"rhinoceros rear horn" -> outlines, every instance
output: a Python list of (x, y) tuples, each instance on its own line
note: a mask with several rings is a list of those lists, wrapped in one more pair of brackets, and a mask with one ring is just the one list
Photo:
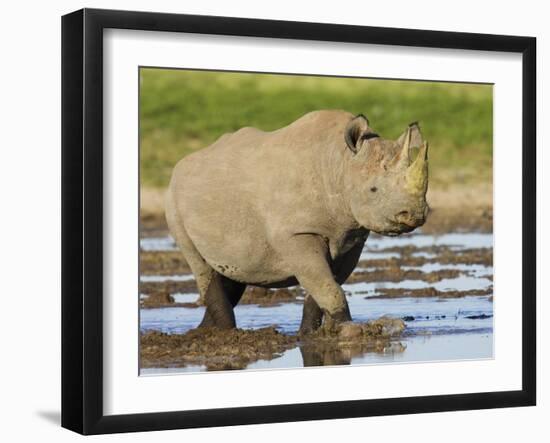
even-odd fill
[(348, 148), (355, 154), (358, 150), (357, 144), (361, 137), (369, 128), (369, 123), (367, 118), (363, 115), (359, 114), (351, 120), (348, 124), (345, 129), (345, 140)]

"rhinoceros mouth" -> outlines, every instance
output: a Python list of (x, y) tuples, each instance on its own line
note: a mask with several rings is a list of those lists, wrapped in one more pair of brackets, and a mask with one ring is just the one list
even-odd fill
[(406, 233), (406, 231), (402, 230), (393, 229), (389, 230), (384, 230), (374, 231), (379, 234), (390, 237), (396, 237), (404, 233)]
[(381, 235), (392, 237), (400, 236), (401, 234), (410, 233), (421, 225), (416, 226), (400, 223), (393, 223), (394, 225), (391, 229), (375, 230), (373, 228), (373, 231)]
[(383, 232), (379, 232), (379, 234), (384, 235), (391, 237), (396, 237), (400, 235), (401, 233), (402, 232), (394, 231), (387, 231)]

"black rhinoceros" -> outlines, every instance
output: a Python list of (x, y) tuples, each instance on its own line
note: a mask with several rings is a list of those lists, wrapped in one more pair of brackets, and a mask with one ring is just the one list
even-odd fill
[[(302, 334), (317, 329), (325, 318), (325, 324), (352, 320), (341, 285), (356, 266), (370, 230), (388, 236), (411, 231), (425, 222), (427, 211), (426, 195), (428, 180), (427, 143), (423, 143), (418, 124), (412, 123), (397, 141), (383, 139), (372, 130), (366, 117), (336, 110), (310, 112), (284, 128), (268, 132), (249, 127), (221, 136), (214, 144), (184, 158), (175, 166), (167, 194), (166, 215), (169, 228), (194, 274), (206, 310), (201, 326), (236, 327), (233, 309), (248, 284), (276, 288), (300, 284), (307, 292), (301, 328)], [(421, 147), (415, 161), (410, 161), (412, 147)]]

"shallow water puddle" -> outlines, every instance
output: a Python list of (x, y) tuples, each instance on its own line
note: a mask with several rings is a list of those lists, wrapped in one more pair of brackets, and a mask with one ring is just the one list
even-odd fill
[(436, 255), (438, 254), (423, 251), (419, 251), (411, 254), (411, 257), (419, 258), (432, 259), (438, 256)]
[(398, 252), (387, 252), (373, 251), (366, 247), (365, 247), (360, 256), (360, 261), (367, 260), (380, 260), (396, 258), (400, 258), (401, 254)]
[(366, 245), (369, 250), (379, 250), (389, 248), (411, 246), (417, 247), (446, 246), (451, 247), (456, 250), (479, 248), (493, 248), (493, 235), (490, 233), (449, 233), (440, 235), (411, 234), (407, 234), (397, 237), (385, 237), (377, 235), (370, 236), (367, 241)]
[(401, 269), (405, 271), (410, 270), (416, 270), (427, 273), (435, 272), (443, 270), (455, 270), (462, 271), (470, 275), (477, 277), (489, 275), (493, 275), (493, 267), (484, 265), (474, 264), (455, 263), (443, 264), (435, 262), (436, 263), (426, 263), (420, 266), (401, 266)]
[(443, 299), (432, 297), (419, 298), (415, 297), (405, 297), (393, 299), (366, 299), (361, 297), (351, 296), (348, 301), (353, 317), (358, 321), (366, 321), (387, 315), (404, 319), (407, 326), (406, 333), (410, 335), (430, 333), (431, 334), (455, 334), (476, 331), (488, 332), (492, 330), (493, 303), (485, 296), (470, 296), (461, 298)]
[(172, 237), (170, 235), (165, 237), (146, 237), (140, 239), (140, 248), (145, 251), (170, 251), (177, 250), (177, 247)]
[(363, 294), (368, 297), (378, 295), (376, 289), (403, 289), (406, 297), (406, 290), (422, 289), (427, 288), (434, 288), (440, 291), (447, 291), (456, 290), (463, 291), (488, 289), (493, 283), (490, 279), (466, 275), (462, 275), (458, 277), (450, 279), (443, 279), (437, 282), (428, 282), (421, 280), (404, 280), (400, 282), (361, 282), (345, 284), (341, 286), (345, 291), (351, 294)]
[[(386, 315), (406, 319), (408, 334), (428, 333), (437, 334), (459, 333), (477, 331), (489, 332), (492, 328), (493, 303), (486, 296), (475, 296), (442, 300), (436, 297), (404, 297), (388, 299), (370, 299), (359, 296), (348, 296), (348, 301), (354, 321), (365, 322)], [(257, 329), (275, 325), (281, 332), (293, 334), (299, 330), (302, 313), (302, 304), (286, 303), (281, 305), (260, 308), (256, 305), (239, 305), (234, 309), (238, 327), (245, 329)], [(198, 326), (203, 317), (205, 308), (165, 307), (167, 308), (142, 309), (140, 315), (141, 331), (156, 330), (168, 333), (184, 333)], [(198, 294), (182, 294), (176, 297), (177, 302), (196, 301)]]
[[(357, 365), (371, 365), (428, 361), (432, 362), (456, 360), (488, 359), (493, 358), (493, 334), (488, 332), (451, 335), (417, 336), (404, 338), (398, 342), (393, 342), (381, 352), (368, 352), (352, 357), (348, 364)], [(299, 346), (285, 352), (279, 357), (269, 360), (260, 360), (248, 365), (245, 370), (259, 370), (301, 367), (306, 366), (303, 353)], [(206, 366), (196, 366), (161, 368), (144, 368), (140, 370), (140, 375), (148, 376), (191, 373), (206, 371)]]
[(175, 294), (171, 294), (174, 299), (175, 303), (196, 303), (199, 299), (199, 294), (197, 293), (173, 293)]

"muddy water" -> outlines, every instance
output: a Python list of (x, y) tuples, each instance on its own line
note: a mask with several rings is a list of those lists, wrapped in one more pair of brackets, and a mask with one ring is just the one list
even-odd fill
[[(474, 250), (492, 250), (492, 234), (456, 233), (437, 236), (416, 234), (393, 238), (376, 236), (369, 238), (356, 272), (370, 271), (369, 261), (391, 260), (398, 262), (405, 257), (417, 257), (427, 261), (418, 265), (401, 265), (402, 270), (418, 271), (428, 274), (444, 270), (454, 270), (458, 272), (457, 278), (445, 278), (435, 281), (421, 279), (394, 281), (360, 281), (343, 285), (354, 321), (364, 322), (387, 315), (404, 319), (407, 327), (401, 338), (376, 351), (356, 350), (343, 357), (318, 355), (318, 350), (294, 348), (271, 360), (260, 360), (248, 365), (246, 369), (267, 369), (325, 364), (368, 364), (493, 358), (493, 312), (492, 281), (493, 269), (491, 264), (438, 262), (439, 255)], [(299, 300), (272, 306), (260, 306), (253, 304), (238, 305), (235, 310), (238, 328), (257, 329), (273, 325), (284, 334), (297, 334), (301, 319), (302, 306)], [(143, 332), (152, 330), (181, 334), (197, 327), (204, 313), (204, 307), (161, 307), (140, 310), (140, 328)], [(141, 248), (145, 251), (161, 251), (174, 250), (175, 246), (170, 237), (141, 239)], [(192, 275), (142, 275), (141, 282), (191, 281)], [(184, 368), (146, 368), (140, 372), (145, 375), (207, 370), (200, 366), (188, 366)], [(194, 303), (199, 298), (197, 293), (172, 293), (175, 303)], [(444, 296), (447, 291), (463, 292), (482, 289), (486, 294), (482, 296)], [(381, 289), (398, 289), (399, 296), (390, 298), (381, 296)], [(418, 296), (418, 290), (436, 288), (438, 296)]]

